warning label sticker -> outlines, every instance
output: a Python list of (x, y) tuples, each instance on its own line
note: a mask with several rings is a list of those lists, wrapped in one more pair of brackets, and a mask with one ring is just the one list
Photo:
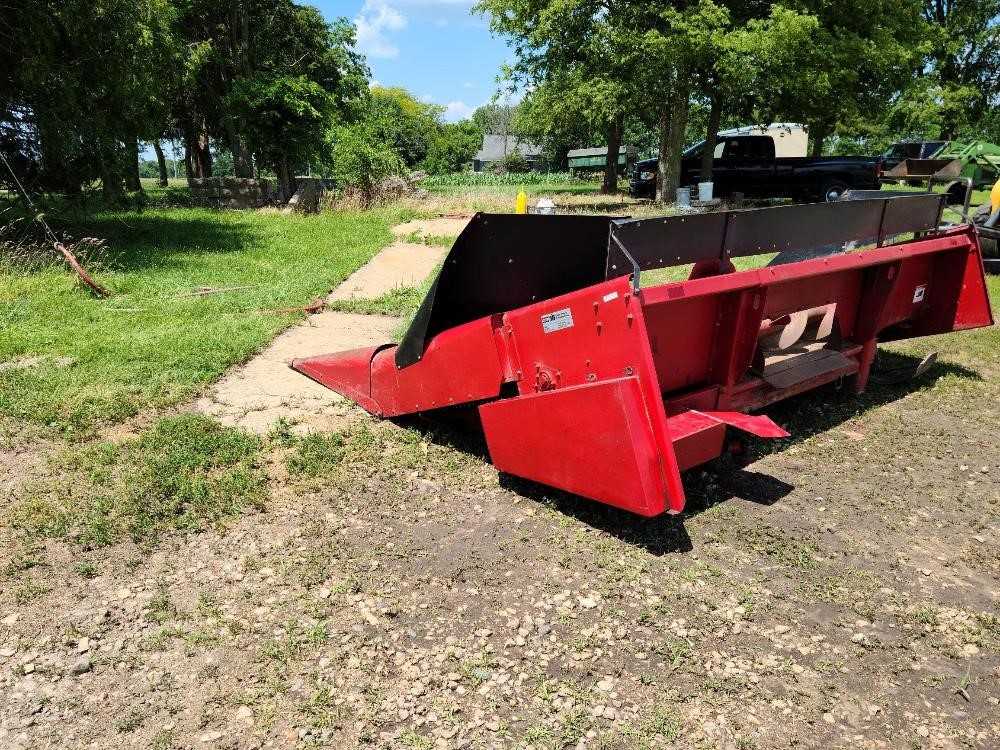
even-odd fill
[(614, 300), (618, 298), (619, 294), (615, 291), (610, 293), (603, 296), (603, 302), (607, 303)]
[(915, 289), (913, 297), (913, 304), (923, 301), (925, 295), (926, 285), (918, 285)]
[(573, 327), (574, 324), (571, 311), (568, 307), (554, 312), (542, 315), (541, 320), (544, 333), (549, 333)]

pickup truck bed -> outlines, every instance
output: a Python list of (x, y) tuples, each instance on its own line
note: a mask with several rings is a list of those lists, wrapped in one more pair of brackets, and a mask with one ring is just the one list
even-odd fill
[[(848, 189), (880, 189), (880, 162), (878, 157), (774, 157), (774, 141), (768, 136), (738, 135), (721, 139), (716, 147), (712, 178), (715, 195), (725, 196), (738, 191), (749, 197), (787, 197), (799, 200), (835, 201)], [(656, 159), (637, 161), (630, 179), (630, 194), (636, 197), (652, 197), (655, 192)], [(682, 185), (695, 185), (702, 180), (700, 174), (702, 143), (686, 150), (682, 159)]]

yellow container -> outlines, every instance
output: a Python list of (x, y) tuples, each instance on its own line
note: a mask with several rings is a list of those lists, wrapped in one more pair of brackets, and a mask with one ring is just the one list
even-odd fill
[(991, 199), (991, 213), (996, 211), (1000, 203), (1000, 180), (998, 180), (993, 187), (990, 195)]
[(526, 191), (523, 185), (516, 198), (515, 209), (515, 214), (527, 214), (528, 211)]

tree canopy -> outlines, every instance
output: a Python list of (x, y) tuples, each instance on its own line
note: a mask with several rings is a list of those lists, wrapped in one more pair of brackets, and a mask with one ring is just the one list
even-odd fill
[[(510, 40), (516, 57), (505, 71), (506, 78), (529, 92), (522, 109), (535, 129), (553, 139), (585, 129), (609, 148), (606, 188), (612, 177), (611, 163), (621, 132), (654, 115), (659, 136), (658, 197), (671, 201), (678, 186), (681, 148), (690, 135), (688, 113), (695, 112), (705, 138), (711, 142), (722, 123), (761, 124), (777, 120), (805, 123), (817, 155), (832, 141), (879, 143), (893, 134), (933, 138), (996, 130), (996, 107), (1000, 94), (998, 21), (1000, 0), (619, 0), (479, 0), (478, 11), (489, 16), (492, 30)], [(706, 148), (703, 169), (710, 169), (712, 148)]]

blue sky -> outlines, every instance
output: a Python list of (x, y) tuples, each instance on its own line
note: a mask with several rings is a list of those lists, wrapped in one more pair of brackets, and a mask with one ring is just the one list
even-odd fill
[(476, 0), (299, 0), (317, 6), (328, 20), (343, 16), (353, 21), (358, 30), (358, 50), (365, 54), (374, 81), (386, 86), (403, 86), (419, 98), (447, 108), (445, 119), (454, 121), (468, 117), (479, 106), (492, 98), (498, 88), (495, 80), (501, 65), (513, 54), (504, 41), (492, 36), (488, 27), (488, 20), (470, 12)]

